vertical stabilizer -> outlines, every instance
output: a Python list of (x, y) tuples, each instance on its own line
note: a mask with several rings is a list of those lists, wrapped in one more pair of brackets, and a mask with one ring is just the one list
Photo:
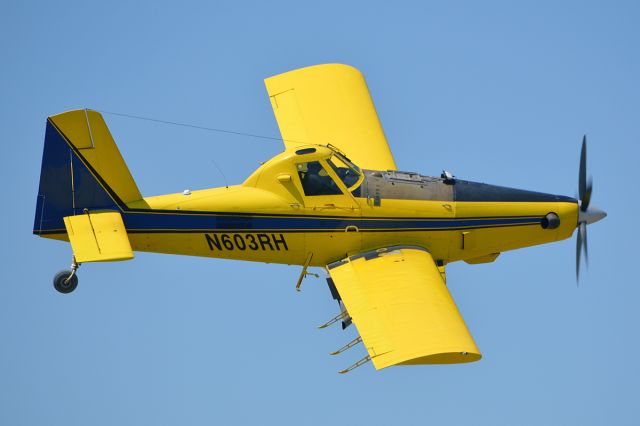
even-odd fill
[(75, 110), (49, 117), (47, 121), (41, 172), (34, 227), (34, 234), (65, 233), (63, 217), (81, 214), (86, 210), (123, 210), (127, 208), (127, 203), (141, 199), (142, 197), (101, 115), (97, 112), (89, 110)]

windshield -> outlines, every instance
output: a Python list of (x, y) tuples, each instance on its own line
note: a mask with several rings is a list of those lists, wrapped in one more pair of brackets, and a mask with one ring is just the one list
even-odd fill
[(310, 162), (297, 164), (297, 170), (304, 192), (306, 196), (331, 195), (338, 195), (343, 193), (338, 186), (327, 172), (318, 161), (314, 161)]
[(344, 184), (349, 189), (353, 186), (359, 181), (360, 175), (360, 170), (353, 164), (344, 158), (336, 154), (331, 157), (333, 158), (327, 160), (327, 162), (332, 168)]

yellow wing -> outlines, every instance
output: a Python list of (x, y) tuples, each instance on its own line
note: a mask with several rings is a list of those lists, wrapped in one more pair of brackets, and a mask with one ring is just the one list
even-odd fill
[(266, 86), (281, 134), (287, 148), (294, 148), (303, 144), (333, 145), (346, 153), (353, 162), (362, 168), (381, 170), (395, 170), (396, 166), (372, 101), (364, 78), (358, 70), (350, 66), (338, 64), (325, 64), (295, 70), (265, 79)]
[(466, 327), (431, 255), (421, 247), (398, 246), (360, 254), (329, 265), (328, 270), (347, 310), (357, 328), (376, 369), (399, 364), (445, 364), (478, 361), (481, 355)]

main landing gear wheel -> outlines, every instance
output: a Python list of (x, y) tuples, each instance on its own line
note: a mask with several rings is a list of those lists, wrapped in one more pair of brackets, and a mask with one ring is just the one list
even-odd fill
[(59, 272), (54, 276), (53, 283), (54, 287), (57, 291), (61, 293), (66, 294), (70, 293), (75, 290), (78, 284), (78, 278), (74, 271), (64, 270)]

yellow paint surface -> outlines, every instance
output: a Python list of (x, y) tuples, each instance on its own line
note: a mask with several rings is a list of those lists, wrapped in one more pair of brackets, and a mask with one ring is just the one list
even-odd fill
[(301, 145), (310, 144), (326, 145), (331, 144), (342, 150), (357, 164), (364, 168), (380, 170), (395, 170), (396, 166), (363, 76), (356, 68), (340, 64), (323, 64), (300, 69), (267, 78), (265, 82), (278, 125), (287, 148), (297, 148)]
[(336, 267), (329, 266), (329, 272), (362, 339), (376, 369), (398, 364), (462, 363), (480, 360), (481, 355), (466, 327), (431, 255), (422, 248), (390, 248), (379, 252), (376, 257), (357, 256)]
[(127, 260), (134, 257), (120, 213), (116, 212), (99, 212), (95, 213), (64, 217), (64, 222), (74, 254), (75, 259), (78, 263), (89, 262)]

